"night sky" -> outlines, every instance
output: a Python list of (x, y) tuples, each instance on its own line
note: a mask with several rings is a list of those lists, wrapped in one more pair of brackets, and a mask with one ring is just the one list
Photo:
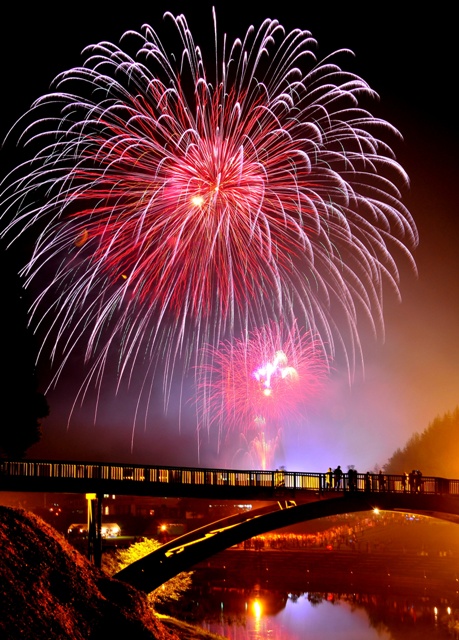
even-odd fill
[[(2, 138), (34, 99), (47, 91), (53, 78), (61, 71), (80, 63), (83, 46), (106, 40), (117, 42), (124, 31), (139, 28), (147, 21), (160, 35), (164, 30), (162, 16), (165, 10), (185, 13), (196, 42), (213, 35), (211, 8), (215, 4), (220, 34), (226, 31), (230, 40), (244, 35), (250, 24), (259, 25), (265, 17), (276, 18), (289, 30), (297, 27), (310, 30), (318, 42), (318, 59), (339, 48), (349, 48), (356, 54), (347, 67), (365, 79), (381, 98), (373, 110), (400, 130), (405, 140), (396, 147), (397, 158), (412, 181), (404, 199), (418, 226), (420, 243), (414, 254), (419, 274), (415, 276), (406, 261), (400, 261), (402, 303), (388, 292), (385, 302), (385, 340), (362, 333), (366, 373), (358, 372), (351, 388), (345, 370), (335, 370), (322, 396), (309, 409), (303, 423), (285, 433), (276, 463), (290, 470), (321, 471), (328, 467), (353, 465), (362, 472), (384, 464), (398, 447), (402, 447), (414, 432), (422, 432), (435, 417), (453, 409), (459, 404), (459, 250), (459, 218), (457, 214), (458, 137), (456, 86), (458, 59), (453, 11), (436, 4), (434, 13), (420, 8), (408, 16), (399, 3), (384, 3), (381, 9), (353, 7), (353, 3), (343, 3), (338, 7), (320, 3), (280, 2), (269, 9), (259, 9), (259, 2), (167, 2), (143, 3), (131, 2), (121, 6), (88, 3), (54, 12), (41, 3), (26, 11), (19, 3), (9, 8), (9, 16), (3, 20), (2, 47), (2, 112), (0, 131)], [(164, 418), (160, 387), (153, 401), (147, 424), (133, 427), (134, 392), (115, 395), (109, 379), (104, 387), (95, 425), (90, 404), (75, 411), (69, 424), (68, 418), (77, 385), (77, 371), (74, 367), (47, 396), (52, 413), (43, 423), (43, 440), (29, 451), (30, 457), (212, 466), (230, 466), (232, 461), (216, 453), (214, 436), (202, 442), (199, 456), (192, 408), (185, 405), (179, 426), (178, 401)], [(39, 369), (42, 391), (46, 385), (46, 366), (41, 362)], [(12, 160), (2, 153), (2, 174)]]

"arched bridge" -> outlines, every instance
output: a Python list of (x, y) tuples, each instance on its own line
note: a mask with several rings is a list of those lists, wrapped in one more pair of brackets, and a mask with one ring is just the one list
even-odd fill
[(234, 516), (186, 534), (119, 572), (118, 577), (147, 592), (151, 591), (174, 575), (189, 568), (207, 557), (256, 535), (301, 522), (331, 515), (379, 509), (412, 512), (459, 522), (459, 480), (417, 476), (412, 482), (405, 475), (353, 474), (352, 480), (345, 474), (336, 487), (328, 474), (287, 471), (212, 469), (105, 463), (34, 460), (2, 460), (0, 464), (0, 491), (85, 493), (93, 496), (88, 517), (90, 543), (88, 554), (100, 567), (102, 502), (104, 494), (171, 497), (190, 497), (225, 500), (230, 499), (271, 502), (270, 506)]
[(149, 593), (175, 575), (190, 568), (204, 559), (254, 536), (291, 525), (328, 516), (356, 512), (371, 511), (376, 509), (383, 510), (416, 513), (453, 521), (459, 522), (459, 496), (434, 494), (383, 492), (343, 492), (338, 495), (333, 492), (318, 496), (315, 500), (297, 505), (292, 502), (278, 503), (278, 508), (266, 508), (252, 511), (215, 522), (176, 539), (123, 569), (115, 577)]

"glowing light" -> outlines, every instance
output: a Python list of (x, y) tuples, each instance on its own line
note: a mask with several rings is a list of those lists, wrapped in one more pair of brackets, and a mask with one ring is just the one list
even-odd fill
[(255, 618), (259, 619), (262, 617), (263, 611), (262, 605), (258, 599), (253, 601), (252, 606), (252, 610), (255, 617)]
[(101, 536), (105, 538), (106, 537), (116, 537), (120, 535), (121, 533), (121, 529), (119, 525), (115, 523), (110, 523), (106, 524), (101, 525)]
[(196, 206), (202, 206), (204, 203), (204, 198), (201, 196), (193, 196), (191, 199), (192, 204)]
[(107, 41), (85, 48), (83, 65), (57, 75), (52, 92), (38, 99), (20, 122), (20, 139), (38, 152), (7, 177), (0, 195), (4, 230), (1, 235), (13, 239), (36, 228), (35, 248), (24, 270), (29, 287), (35, 281), (39, 288), (31, 320), (44, 327), (52, 358), (57, 361), (56, 381), (73, 354), (83, 352), (89, 371), (79, 393), (84, 397), (90, 383), (101, 385), (110, 352), (118, 353), (118, 378), (129, 381), (142, 363), (144, 400), (148, 404), (158, 361), (165, 362), (162, 374), (169, 383), (179, 359), (184, 368), (196, 366), (203, 345), (232, 339), (276, 317), (290, 324), (297, 318), (315, 335), (320, 335), (331, 362), (340, 344), (352, 370), (361, 353), (357, 319), (363, 314), (382, 331), (384, 283), (399, 291), (398, 253), (414, 265), (411, 252), (417, 241), (416, 227), (401, 198), (408, 179), (390, 147), (400, 134), (389, 123), (374, 117), (361, 104), (377, 97), (364, 80), (340, 68), (335, 60), (342, 51), (317, 62), (314, 52), (316, 42), (308, 31), (285, 31), (277, 20), (267, 20), (231, 45), (219, 39), (214, 15), (216, 60), (207, 66), (183, 16), (167, 14), (181, 48), (169, 55), (155, 30), (146, 24), (140, 33), (129, 31), (122, 37), (123, 48)]
[(254, 378), (264, 386), (263, 394), (267, 396), (271, 395), (272, 391), (271, 381), (273, 376), (280, 376), (281, 379), (285, 379), (288, 376), (292, 378), (299, 377), (297, 372), (293, 367), (282, 366), (287, 364), (287, 357), (282, 351), (278, 351), (275, 355), (273, 362), (269, 362), (255, 370), (253, 373)]

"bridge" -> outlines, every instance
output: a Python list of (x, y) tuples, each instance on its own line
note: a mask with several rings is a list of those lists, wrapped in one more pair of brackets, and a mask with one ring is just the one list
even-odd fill
[(414, 513), (459, 522), (459, 498), (450, 496), (388, 493), (372, 494), (345, 492), (338, 494), (331, 492), (327, 496), (298, 505), (287, 502), (284, 506), (280, 502), (277, 507), (252, 510), (245, 514), (239, 514), (208, 525), (184, 535), (162, 546), (155, 551), (126, 567), (114, 576), (147, 593), (152, 591), (168, 580), (182, 571), (186, 571), (206, 558), (257, 535), (298, 523), (333, 515), (378, 510)]
[[(327, 479), (325, 473), (317, 473), (275, 470), (240, 470), (127, 464), (38, 460), (0, 460), (0, 491), (67, 493), (86, 493), (164, 497), (188, 497), (225, 500), (229, 499), (267, 501), (277, 501), (280, 494), (284, 499), (301, 500), (313, 492), (318, 494), (327, 492)], [(384, 475), (383, 485), (378, 474), (358, 474), (351, 488), (345, 473), (338, 489), (345, 491), (353, 489), (357, 492), (380, 492), (403, 493), (410, 490), (404, 475)], [(422, 477), (422, 482), (415, 490), (424, 494), (440, 495), (445, 494), (459, 496), (459, 481), (435, 477)]]
[(167, 497), (188, 497), (227, 500), (232, 499), (270, 502), (268, 506), (230, 517), (185, 534), (125, 568), (115, 576), (146, 592), (150, 592), (178, 573), (188, 569), (205, 558), (254, 536), (304, 521), (340, 514), (378, 509), (416, 513), (459, 522), (459, 480), (434, 477), (421, 477), (417, 484), (407, 483), (406, 475), (357, 474), (351, 484), (345, 474), (338, 487), (329, 487), (329, 479), (325, 473), (282, 471), (214, 469), (105, 463), (32, 460), (2, 460), (0, 464), (0, 491), (81, 493), (91, 497), (88, 507), (89, 543), (88, 555), (99, 567), (101, 558), (101, 517), (103, 496), (107, 494)]

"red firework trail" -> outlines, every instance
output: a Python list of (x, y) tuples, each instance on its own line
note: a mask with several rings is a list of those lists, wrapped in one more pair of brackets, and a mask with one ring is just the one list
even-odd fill
[(331, 359), (338, 344), (348, 356), (350, 369), (361, 351), (356, 318), (362, 313), (382, 330), (382, 290), (385, 281), (398, 293), (399, 275), (394, 252), (409, 258), (418, 238), (415, 225), (400, 196), (407, 179), (390, 146), (400, 135), (391, 125), (360, 106), (376, 96), (363, 79), (340, 68), (335, 61), (342, 51), (317, 62), (314, 53), (316, 43), (308, 31), (294, 30), (287, 33), (276, 20), (265, 20), (257, 31), (251, 26), (242, 40), (219, 42), (214, 14), (216, 51), (210, 73), (183, 16), (167, 14), (180, 48), (170, 54), (151, 25), (123, 35), (120, 46), (105, 41), (85, 49), (83, 66), (65, 71), (56, 78), (52, 92), (38, 99), (18, 124), (21, 140), (39, 151), (5, 178), (0, 199), (5, 237), (15, 239), (26, 231), (36, 232), (35, 248), (22, 273), (39, 288), (31, 319), (44, 327), (59, 374), (74, 351), (84, 351), (89, 365), (86, 383), (101, 384), (109, 353), (116, 351), (119, 362), (118, 379), (130, 379), (141, 365), (144, 374), (143, 392), (148, 400), (158, 360), (170, 380), (179, 357), (190, 367), (205, 343), (232, 340), (241, 326), (252, 330), (274, 317), (290, 323), (297, 318), (326, 344)]

